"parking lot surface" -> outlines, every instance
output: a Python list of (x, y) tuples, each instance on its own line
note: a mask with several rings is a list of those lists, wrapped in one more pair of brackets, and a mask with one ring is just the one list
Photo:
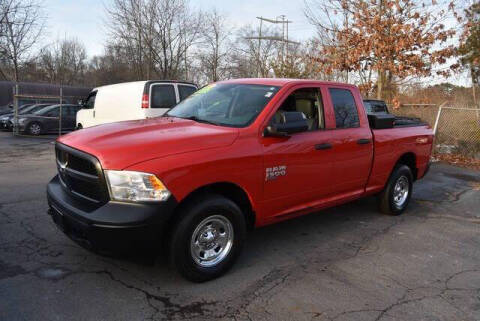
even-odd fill
[(8, 133), (0, 133), (0, 320), (209, 320), (213, 319), (236, 320), (480, 320), (480, 173), (443, 164), (435, 164), (426, 178), (416, 183), (412, 202), (403, 216), (395, 217), (382, 215), (377, 212), (374, 198), (369, 198), (303, 217), (253, 231), (249, 236), (243, 253), (232, 270), (220, 279), (201, 284), (190, 283), (171, 270), (165, 262), (165, 256), (161, 254), (153, 264), (146, 258), (112, 258), (96, 255), (78, 246), (58, 231), (48, 215), (45, 193), (46, 184), (56, 173), (52, 141), (48, 139), (14, 138)]

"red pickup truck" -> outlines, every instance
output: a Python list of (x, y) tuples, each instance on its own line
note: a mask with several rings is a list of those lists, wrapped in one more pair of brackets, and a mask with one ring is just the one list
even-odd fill
[(214, 278), (225, 272), (239, 255), (248, 229), (274, 223), (371, 195), (377, 195), (381, 212), (397, 215), (405, 210), (412, 194), (412, 182), (423, 177), (428, 169), (433, 137), (432, 128), (420, 122), (396, 126), (394, 117), (389, 115), (366, 115), (359, 89), (353, 85), (307, 80), (269, 79), (240, 79), (216, 83), (202, 88), (161, 117), (143, 120), (118, 122), (80, 130), (59, 138), (56, 144), (56, 158), (58, 173), (50, 182), (47, 189), (49, 212), (55, 222), (69, 237), (88, 248), (100, 252), (109, 252), (124, 248), (155, 249), (161, 244), (166, 245), (172, 263), (185, 278), (199, 282)]

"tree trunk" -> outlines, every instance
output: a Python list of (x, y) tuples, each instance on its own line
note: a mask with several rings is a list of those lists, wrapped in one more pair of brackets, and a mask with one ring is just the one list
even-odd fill
[(377, 99), (382, 99), (384, 87), (385, 71), (381, 70), (380, 72), (379, 70), (377, 81)]

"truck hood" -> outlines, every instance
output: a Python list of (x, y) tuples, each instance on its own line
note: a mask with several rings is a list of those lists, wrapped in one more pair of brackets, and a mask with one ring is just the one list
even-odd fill
[(114, 169), (121, 170), (134, 164), (171, 155), (227, 146), (233, 143), (238, 135), (238, 129), (201, 123), (190, 120), (168, 117), (161, 117), (144, 120), (124, 121), (96, 126), (73, 132), (59, 138), (58, 142), (93, 155), (99, 159), (104, 169)]

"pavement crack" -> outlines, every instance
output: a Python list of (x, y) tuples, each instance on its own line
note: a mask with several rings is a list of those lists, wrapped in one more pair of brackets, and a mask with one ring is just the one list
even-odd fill
[[(153, 321), (160, 312), (164, 313), (167, 320), (170, 320), (178, 316), (179, 316), (183, 319), (190, 317), (204, 316), (208, 312), (207, 307), (216, 305), (216, 302), (195, 302), (185, 305), (173, 303), (169, 296), (163, 296), (155, 294), (140, 287), (132, 285), (114, 276), (112, 272), (105, 270), (99, 270), (101, 271), (87, 272), (88, 273), (93, 273), (108, 276), (112, 281), (116, 282), (129, 289), (138, 291), (144, 294), (148, 304), (155, 311), (148, 319)], [(163, 305), (164, 309), (162, 310), (153, 304), (153, 302), (158, 302)]]

